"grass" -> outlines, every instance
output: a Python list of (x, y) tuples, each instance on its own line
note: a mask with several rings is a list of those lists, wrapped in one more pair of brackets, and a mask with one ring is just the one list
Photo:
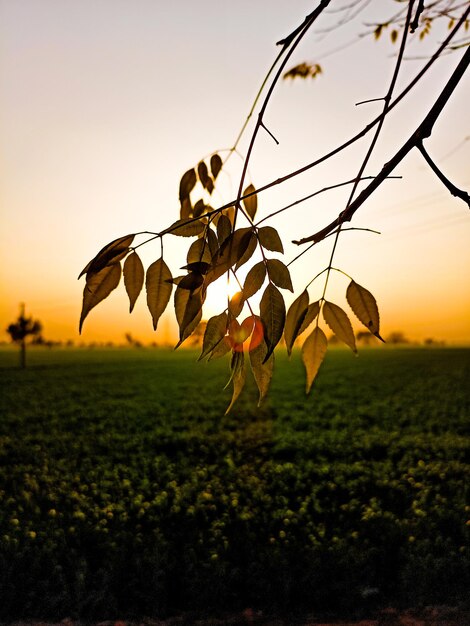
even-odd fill
[(76, 617), (102, 619), (168, 614), (173, 610), (211, 610), (251, 606), (270, 610), (313, 609), (351, 612), (389, 603), (409, 605), (462, 602), (469, 585), (466, 492), (468, 483), (469, 349), (364, 350), (357, 360), (344, 350), (330, 351), (310, 397), (304, 396), (304, 375), (298, 354), (290, 362), (279, 352), (272, 388), (264, 405), (256, 410), (256, 391), (252, 383), (228, 416), (223, 415), (231, 393), (222, 390), (229, 374), (226, 360), (196, 365), (196, 353), (149, 350), (30, 350), (28, 370), (16, 369), (16, 353), (0, 351), (2, 381), (0, 449), (0, 619)]

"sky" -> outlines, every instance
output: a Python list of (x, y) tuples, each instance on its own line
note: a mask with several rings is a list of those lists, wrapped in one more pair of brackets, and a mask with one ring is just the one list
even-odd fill
[[(46, 339), (121, 343), (128, 332), (141, 341), (172, 342), (177, 328), (170, 308), (154, 333), (143, 292), (131, 316), (123, 284), (89, 314), (80, 338), (78, 328), (84, 280), (76, 281), (80, 271), (105, 243), (128, 233), (161, 230), (179, 217), (178, 186), (182, 174), (212, 152), (231, 147), (262, 81), (278, 50), (275, 43), (298, 25), (316, 4), (302, 0), (287, 3), (280, 0), (213, 0), (170, 2), (151, 0), (0, 0), (0, 341), (8, 338), (3, 329), (18, 316), (20, 302), (26, 303), (27, 313), (42, 321)], [(397, 329), (418, 342), (430, 337), (452, 344), (470, 344), (470, 216), (466, 204), (450, 195), (416, 152), (409, 155), (393, 173), (402, 178), (387, 181), (356, 214), (351, 225), (381, 231), (380, 235), (359, 231), (342, 234), (333, 263), (373, 293), (379, 305), (383, 336)], [(327, 13), (297, 49), (288, 68), (301, 61), (320, 62), (324, 74), (311, 81), (279, 81), (263, 121), (279, 142), (278, 146), (265, 131), (259, 134), (249, 165), (249, 181), (259, 187), (317, 158), (363, 128), (380, 110), (381, 102), (355, 106), (357, 102), (385, 95), (397, 50), (387, 34), (376, 42), (365, 25), (395, 13), (397, 3), (390, 1), (370, 5), (355, 20), (332, 30), (339, 14)], [(470, 189), (470, 133), (468, 111), (470, 79), (468, 72), (457, 88), (425, 146), (456, 186)], [(390, 115), (366, 175), (376, 175), (421, 121), (462, 55), (462, 50), (440, 59), (412, 94)], [(318, 189), (354, 178), (368, 146), (368, 137), (333, 160), (259, 196), (258, 219)], [(345, 206), (348, 188), (342, 188), (298, 205), (266, 222), (278, 229), (284, 242), (286, 263), (302, 251), (290, 241), (311, 234), (332, 220)], [(333, 240), (329, 237), (290, 266), (296, 294), (328, 264)], [(422, 43), (415, 38), (397, 85), (397, 94), (417, 72), (447, 32), (447, 24), (440, 25)], [(210, 202), (214, 208), (235, 197), (243, 159), (253, 130), (253, 118), (239, 147), (242, 156), (233, 155)], [(169, 235), (165, 240), (165, 258), (176, 276), (184, 263), (188, 240)], [(346, 309), (345, 293), (348, 279), (335, 272), (325, 297)], [(223, 310), (224, 285), (210, 293), (204, 311), (205, 319)], [(140, 248), (145, 266), (160, 257), (159, 243)], [(322, 295), (322, 277), (309, 288), (311, 302)], [(294, 296), (285, 292), (288, 305)], [(333, 7), (349, 4), (338, 0)]]

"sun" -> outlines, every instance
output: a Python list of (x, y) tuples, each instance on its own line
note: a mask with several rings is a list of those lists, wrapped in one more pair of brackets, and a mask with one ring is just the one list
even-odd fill
[(234, 278), (228, 278), (225, 274), (215, 282), (209, 285), (207, 290), (206, 299), (204, 305), (204, 310), (211, 316), (220, 313), (227, 308), (228, 300), (236, 293), (240, 291), (240, 287)]

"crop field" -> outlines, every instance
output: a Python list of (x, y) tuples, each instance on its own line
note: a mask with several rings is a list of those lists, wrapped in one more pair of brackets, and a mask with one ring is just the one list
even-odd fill
[(468, 531), (470, 349), (363, 349), (358, 359), (343, 350), (331, 350), (308, 398), (304, 394), (304, 372), (297, 353), (290, 364), (280, 350), (268, 399), (257, 409), (255, 384), (249, 385), (229, 415), (223, 416), (231, 393), (223, 389), (228, 377), (227, 360), (195, 364), (196, 353), (189, 351), (98, 349), (29, 350), (27, 370), (17, 369), (17, 354), (11, 350), (0, 351), (1, 390), (0, 419), (0, 620), (64, 618), (105, 619), (169, 615), (173, 611), (241, 610), (247, 607), (273, 611), (309, 610), (351, 612), (374, 606), (460, 605), (470, 587)]

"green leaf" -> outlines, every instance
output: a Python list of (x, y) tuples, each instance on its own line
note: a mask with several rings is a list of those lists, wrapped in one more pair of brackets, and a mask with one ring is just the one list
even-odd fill
[(195, 263), (205, 263), (210, 264), (212, 259), (212, 254), (208, 242), (203, 238), (199, 238), (192, 243), (188, 250), (187, 257), (187, 261), (188, 265)]
[(249, 271), (245, 279), (243, 289), (243, 294), (245, 299), (247, 299), (255, 294), (262, 286), (264, 282), (266, 275), (266, 267), (264, 261), (261, 261), (253, 266)]
[(284, 334), (288, 355), (290, 356), (292, 351), (293, 346), (296, 339), (299, 334), (301, 327), (307, 313), (309, 302), (309, 296), (307, 290), (304, 290), (296, 300), (290, 306), (286, 316), (286, 320)]
[(149, 266), (147, 270), (146, 279), (147, 303), (149, 309), (152, 316), (154, 330), (156, 330), (159, 319), (165, 310), (170, 299), (173, 287), (172, 282), (172, 276), (170, 270), (162, 258), (160, 258)]
[(190, 193), (196, 184), (197, 180), (196, 173), (194, 167), (183, 174), (180, 183), (179, 192), (179, 196), (180, 202), (182, 202), (189, 197)]
[(324, 320), (337, 337), (352, 349), (354, 353), (357, 353), (355, 342), (355, 338), (351, 323), (347, 315), (342, 308), (330, 302), (325, 301), (323, 307), (323, 314)]
[(191, 237), (196, 236), (200, 234), (204, 231), (206, 224), (199, 220), (190, 219), (188, 220), (182, 220), (180, 219), (173, 223), (166, 231), (168, 233), (173, 235), (187, 237)]
[(144, 281), (145, 273), (141, 259), (135, 251), (126, 258), (123, 269), (124, 282), (130, 303), (130, 314), (135, 306), (135, 303), (142, 289)]
[(219, 173), (222, 168), (223, 163), (221, 157), (216, 153), (211, 156), (210, 162), (211, 172), (214, 179), (214, 181), (217, 177)]
[(83, 323), (89, 312), (93, 308), (108, 296), (119, 284), (121, 275), (121, 264), (118, 262), (103, 268), (97, 272), (88, 273), (86, 282), (83, 293), (83, 302), (79, 325), (79, 332), (81, 333)]
[(270, 280), (275, 283), (278, 287), (282, 288), (287, 289), (293, 292), (293, 288), (289, 271), (286, 265), (281, 261), (277, 259), (267, 259), (267, 269)]
[(243, 292), (236, 292), (229, 301), (228, 307), (229, 311), (233, 316), (235, 318), (239, 316), (242, 311), (245, 304), (245, 301)]
[(179, 327), (179, 341), (175, 347), (176, 350), (192, 333), (199, 323), (202, 317), (202, 303), (203, 305), (201, 290), (193, 291), (181, 288), (178, 284), (175, 294), (174, 300), (176, 317)]
[(247, 198), (243, 198), (243, 204), (247, 213), (253, 222), (257, 209), (257, 196), (255, 193), (256, 189), (251, 183), (243, 192), (243, 196), (246, 196), (250, 194), (254, 194)]
[(308, 394), (322, 362), (327, 350), (327, 339), (323, 331), (317, 326), (316, 326), (304, 343), (302, 349), (302, 358), (306, 371), (306, 393)]
[[(216, 316), (211, 317), (208, 321), (206, 327), (203, 340), (202, 352), (198, 360), (202, 359), (209, 355), (224, 338), (227, 329), (228, 317), (227, 313), (224, 312)], [(226, 350), (229, 351), (229, 345)]]
[(267, 394), (273, 374), (274, 364), (274, 354), (272, 354), (266, 359), (268, 349), (264, 340), (257, 342), (255, 338), (260, 334), (257, 331), (256, 325), (260, 325), (262, 334), (262, 323), (260, 318), (256, 316), (255, 326), (255, 330), (253, 331), (252, 340), (250, 344), (249, 353), (250, 362), (253, 374), (259, 393), (258, 407)]
[(269, 358), (282, 336), (285, 322), (286, 312), (283, 297), (277, 288), (273, 284), (269, 283), (264, 292), (260, 304), (260, 316), (263, 322), (265, 333), (265, 339), (267, 347), (267, 353), (265, 357), (265, 362)]
[(320, 311), (320, 300), (310, 304), (308, 308), (304, 319), (299, 330), (298, 335), (301, 335), (316, 318)]
[(231, 381), (233, 385), (233, 392), (231, 401), (225, 413), (228, 414), (241, 392), (245, 384), (246, 379), (245, 360), (243, 352), (233, 351), (231, 362), (231, 374), (228, 385)]
[(282, 253), (284, 253), (282, 242), (278, 233), (276, 229), (270, 226), (265, 226), (258, 229), (258, 237), (260, 242), (263, 247), (271, 251)]
[(94, 273), (98, 272), (105, 267), (121, 260), (129, 253), (129, 247), (133, 242), (135, 235), (131, 234), (114, 240), (102, 248), (98, 253), (85, 267), (81, 272), (78, 278), (85, 274)]
[(369, 291), (352, 280), (349, 285), (346, 292), (346, 298), (352, 310), (361, 323), (362, 322), (370, 332), (382, 341), (384, 341), (379, 333), (380, 329), (380, 318), (377, 303), (373, 295)]

